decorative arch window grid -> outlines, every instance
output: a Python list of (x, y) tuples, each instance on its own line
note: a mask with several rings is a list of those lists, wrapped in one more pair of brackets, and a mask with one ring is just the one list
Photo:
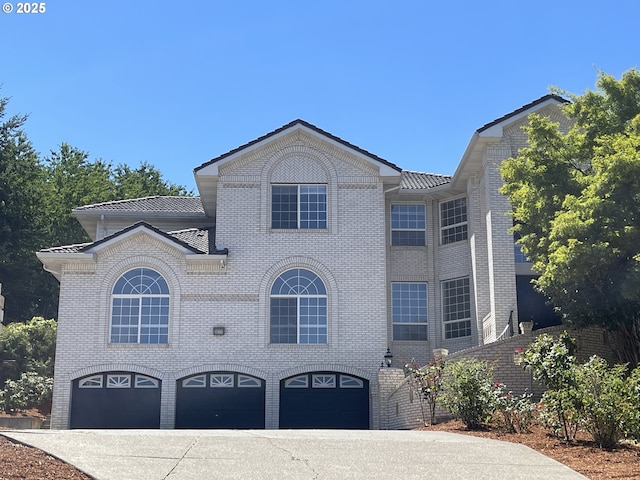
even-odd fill
[(119, 278), (115, 284), (112, 292), (110, 342), (114, 344), (168, 344), (169, 305), (169, 288), (163, 277), (156, 271), (146, 268), (137, 268), (127, 272)]
[(271, 212), (271, 228), (276, 229), (327, 229), (327, 185), (272, 185)]
[(273, 283), (270, 294), (270, 343), (299, 344), (327, 344), (327, 297), (325, 285), (315, 273), (305, 269), (292, 269), (281, 274)]

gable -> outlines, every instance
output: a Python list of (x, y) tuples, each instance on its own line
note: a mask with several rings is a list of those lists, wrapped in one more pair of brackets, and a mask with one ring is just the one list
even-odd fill
[[(381, 158), (328, 133), (302, 120), (296, 120), (268, 134), (216, 158), (196, 168), (194, 173), (205, 211), (210, 216), (215, 215), (218, 183), (225, 178), (236, 183), (259, 183), (266, 173), (262, 168), (270, 169), (268, 175), (276, 181), (289, 182), (325, 182), (332, 176), (337, 176), (339, 170), (341, 175), (369, 175), (377, 178), (386, 184), (398, 185), (401, 175), (401, 168)], [(295, 178), (290, 175), (295, 171)]]

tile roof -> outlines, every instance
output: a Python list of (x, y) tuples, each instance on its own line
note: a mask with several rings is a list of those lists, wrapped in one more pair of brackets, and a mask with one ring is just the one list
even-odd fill
[(501, 117), (486, 124), (479, 128), (476, 132), (479, 133), (490, 128), (495, 125), (496, 125), (533, 107), (548, 100), (553, 99), (561, 103), (569, 103), (569, 101), (565, 99), (558, 95), (552, 94), (548, 94), (515, 110)]
[(209, 253), (209, 230), (194, 228), (180, 230), (178, 231), (166, 232), (171, 236), (184, 243), (204, 253)]
[(298, 124), (302, 125), (349, 148), (357, 151), (382, 163), (396, 170), (401, 171), (400, 167), (370, 152), (348, 142), (301, 119), (297, 119), (277, 129), (236, 148), (213, 159), (195, 168), (194, 173), (207, 166), (222, 160), (227, 157), (232, 155), (244, 149), (261, 142), (266, 139), (290, 128)]
[(227, 253), (227, 249), (209, 251), (209, 231), (204, 229), (193, 228), (170, 232), (164, 232), (145, 222), (139, 222), (116, 233), (95, 242), (53, 247), (40, 250), (43, 253), (56, 253), (60, 254), (75, 253), (84, 253), (92, 247), (103, 243), (140, 226), (143, 226), (177, 243), (186, 247), (195, 253), (202, 254), (223, 254)]
[(402, 170), (401, 189), (427, 189), (450, 183), (452, 178), (451, 176), (436, 174), (418, 172)]
[(151, 196), (140, 198), (114, 201), (82, 206), (74, 209), (73, 212), (89, 212), (93, 213), (102, 211), (117, 212), (127, 212), (136, 213), (140, 212), (175, 213), (183, 213), (200, 215), (204, 215), (204, 211), (200, 197), (174, 196)]

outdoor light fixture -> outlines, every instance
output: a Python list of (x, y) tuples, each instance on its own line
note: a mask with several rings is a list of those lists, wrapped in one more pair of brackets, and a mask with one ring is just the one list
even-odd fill
[(388, 347), (387, 350), (384, 356), (385, 362), (387, 366), (387, 367), (391, 367), (393, 356)]
[(225, 327), (223, 326), (217, 326), (213, 327), (213, 335), (216, 336), (223, 336), (225, 333)]

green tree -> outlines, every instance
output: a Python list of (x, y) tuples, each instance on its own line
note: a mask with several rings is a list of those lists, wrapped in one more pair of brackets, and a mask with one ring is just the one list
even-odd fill
[(6, 118), (7, 98), (0, 98), (0, 281), (5, 299), (5, 323), (23, 320), (36, 314), (47, 315), (54, 315), (57, 301), (51, 299), (51, 293), (57, 291), (55, 280), (43, 274), (41, 265), (34, 254), (46, 240), (45, 236), (44, 187), (45, 173), (38, 160), (37, 155), (23, 130), (23, 125), (28, 117), (17, 115)]
[(34, 317), (29, 322), (23, 323), (16, 322), (3, 327), (0, 333), (0, 378), (5, 379), (18, 379), (23, 372), (34, 372), (45, 377), (52, 377), (53, 373), (57, 327), (55, 319), (45, 319), (41, 317)]
[(136, 169), (132, 169), (128, 166), (123, 164), (118, 165), (113, 171), (113, 179), (116, 190), (116, 198), (123, 199), (137, 198), (154, 195), (169, 196), (193, 196), (193, 191), (187, 191), (185, 187), (164, 180), (160, 171), (152, 165), (146, 162), (141, 162), (140, 166)]
[(116, 196), (116, 187), (112, 179), (112, 166), (100, 159), (93, 161), (89, 161), (89, 154), (63, 142), (57, 151), (52, 151), (44, 161), (46, 168), (47, 181), (46, 210), (50, 219), (49, 225), (50, 229), (49, 234), (51, 245), (61, 245), (89, 241), (89, 237), (72, 214), (72, 209), (79, 206), (115, 200)]
[(507, 159), (500, 168), (505, 184), (501, 191), (510, 198), (520, 245), (540, 276), (535, 282), (538, 289), (551, 299), (567, 324), (578, 326), (599, 325), (618, 332), (624, 347), (620, 352), (622, 360), (637, 365), (640, 359), (640, 71), (630, 70), (618, 80), (604, 73), (599, 73), (596, 90), (580, 95), (565, 94), (572, 100), (562, 108), (573, 125), (566, 132), (547, 118), (533, 115), (526, 129), (530, 143), (514, 158)]

